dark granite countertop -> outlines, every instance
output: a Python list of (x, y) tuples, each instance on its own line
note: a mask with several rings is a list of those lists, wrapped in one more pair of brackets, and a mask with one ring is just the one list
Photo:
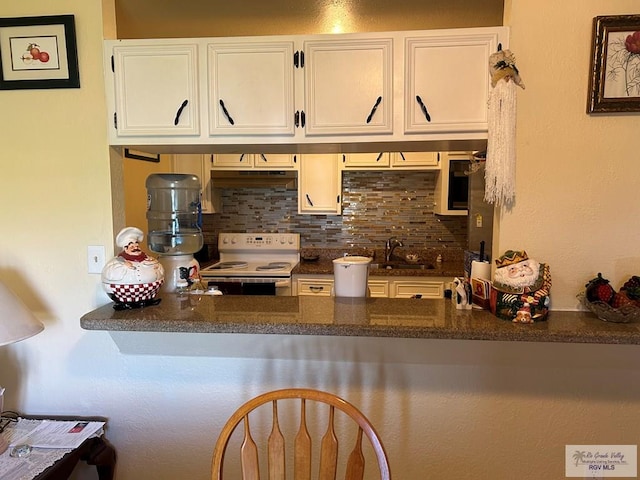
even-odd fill
[(81, 327), (87, 330), (152, 332), (227, 333), (348, 336), (448, 339), (614, 344), (640, 344), (640, 323), (620, 324), (603, 322), (589, 312), (549, 312), (548, 321), (526, 325), (500, 320), (487, 311), (457, 310), (450, 300), (367, 298), (358, 299), (308, 296), (292, 297), (249, 296), (220, 296), (163, 294), (160, 305), (140, 309), (116, 311), (108, 304), (84, 315), (80, 321)]

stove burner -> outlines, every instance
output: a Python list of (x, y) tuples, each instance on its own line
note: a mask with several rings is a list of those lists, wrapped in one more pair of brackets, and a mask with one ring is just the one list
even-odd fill
[(225, 270), (228, 269), (236, 269), (247, 268), (248, 264), (247, 262), (241, 261), (230, 261), (226, 262), (222, 262), (210, 268), (215, 269)]
[(272, 262), (266, 265), (257, 266), (256, 269), (258, 271), (274, 270), (278, 270), (287, 269), (291, 267), (291, 263), (287, 262)]

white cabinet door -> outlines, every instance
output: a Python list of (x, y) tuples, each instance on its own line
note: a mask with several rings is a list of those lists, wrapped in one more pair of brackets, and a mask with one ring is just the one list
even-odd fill
[(128, 43), (114, 46), (112, 51), (113, 59), (112, 63), (115, 87), (115, 98), (116, 108), (114, 120), (118, 137), (143, 136), (197, 136), (200, 132), (198, 85), (198, 44), (177, 44), (139, 45)]
[(393, 129), (392, 114), (393, 106), (392, 57), (393, 38), (380, 38), (373, 39), (309, 40), (304, 42), (305, 100), (305, 134), (310, 136), (328, 135), (391, 134)]
[(278, 154), (269, 153), (265, 154), (254, 154), (254, 165), (255, 169), (294, 169), (297, 165), (298, 159), (298, 155), (284, 154)]
[(405, 133), (452, 132), (468, 132), (487, 131), (487, 103), (490, 81), (488, 65), (489, 56), (497, 50), (498, 33), (496, 32), (421, 36), (405, 38)]
[(387, 152), (378, 152), (374, 153), (352, 153), (343, 155), (342, 165), (345, 170), (375, 170), (379, 169), (384, 170), (389, 168), (390, 164), (390, 154)]
[(444, 298), (444, 281), (402, 280), (397, 281), (391, 281), (391, 298), (422, 298), (439, 299)]
[(391, 166), (395, 168), (420, 169), (430, 169), (428, 170), (438, 169), (440, 165), (438, 152), (394, 152), (392, 155)]
[(259, 170), (289, 170), (297, 168), (298, 155), (286, 154), (274, 154), (268, 153), (266, 154), (216, 154), (212, 155), (212, 169), (217, 170), (248, 170), (252, 169)]
[(199, 177), (201, 184), (201, 207), (202, 213), (219, 213), (221, 210), (221, 200), (219, 195), (219, 191), (213, 191), (210, 172), (212, 159), (210, 154), (175, 154), (172, 159), (172, 171), (175, 173), (191, 174)]
[(311, 214), (341, 214), (341, 173), (338, 166), (339, 154), (309, 154), (300, 156), (298, 198), (298, 213)]
[(274, 135), (285, 136), (294, 135), (294, 90), (293, 41), (266, 41), (258, 43), (254, 41), (234, 43), (210, 43), (208, 47), (209, 133), (213, 135)]

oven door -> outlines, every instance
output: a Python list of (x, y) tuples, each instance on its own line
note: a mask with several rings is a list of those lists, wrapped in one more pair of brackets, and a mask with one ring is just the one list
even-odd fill
[(216, 286), (221, 291), (223, 295), (256, 295), (279, 296), (292, 296), (291, 282), (291, 278), (217, 278), (207, 277), (208, 286)]

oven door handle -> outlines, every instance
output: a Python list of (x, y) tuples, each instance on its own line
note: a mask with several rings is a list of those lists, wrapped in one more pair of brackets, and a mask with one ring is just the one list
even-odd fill
[(282, 279), (284, 280), (275, 281), (275, 287), (278, 288), (288, 287), (290, 284), (290, 280), (288, 279)]

